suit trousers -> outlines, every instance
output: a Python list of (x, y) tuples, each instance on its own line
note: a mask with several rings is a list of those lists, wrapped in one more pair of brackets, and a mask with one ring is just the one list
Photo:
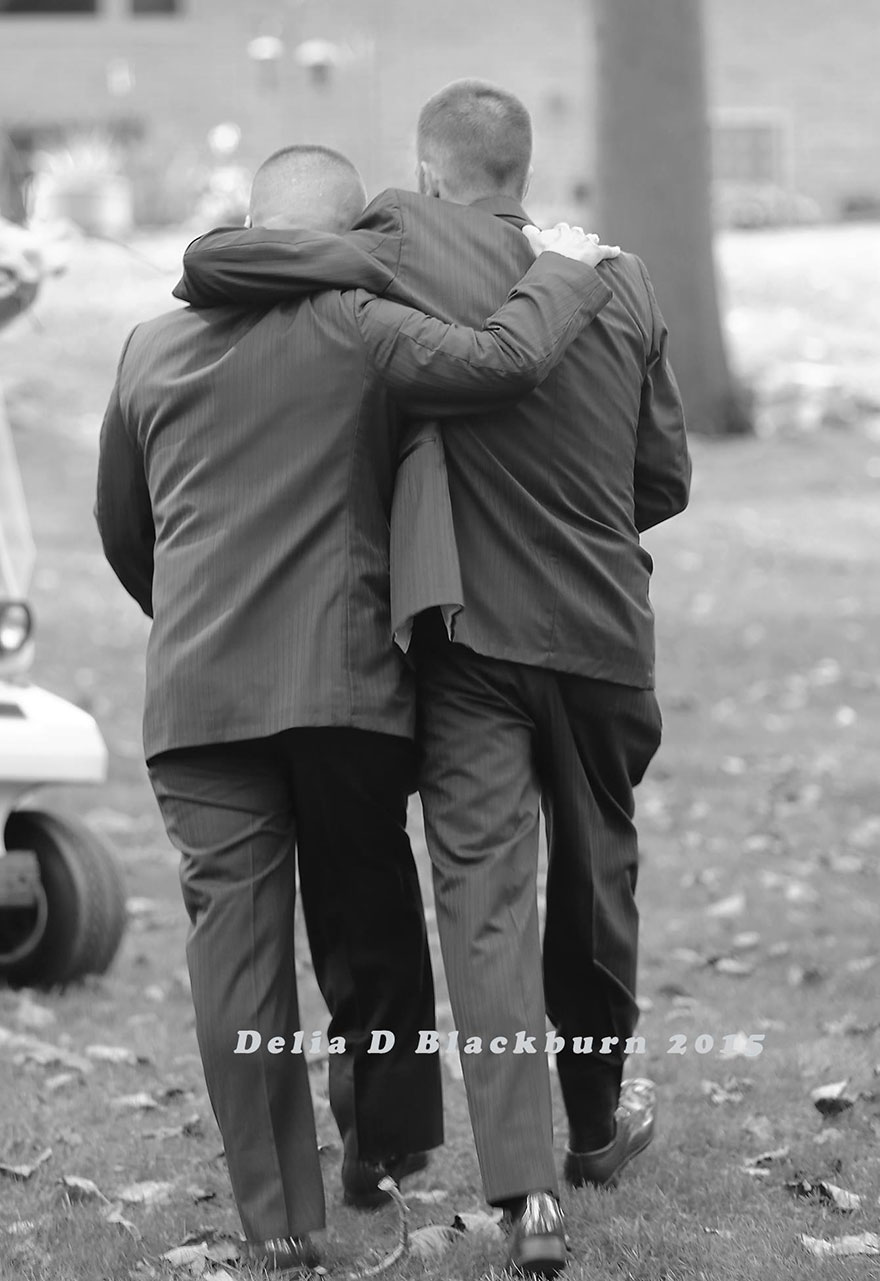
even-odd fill
[[(654, 692), (485, 657), (449, 640), (435, 610), (417, 619), (415, 643), (418, 700), (419, 784), (433, 874), (438, 925), (452, 1007), (463, 1048), (467, 1037), (481, 1037), (483, 1052), (462, 1054), (462, 1066), (486, 1198), (496, 1204), (530, 1191), (558, 1189), (554, 1157), (547, 1018), (565, 1044), (555, 1060), (572, 1129), (594, 1110), (612, 1127), (626, 1040), (635, 1028), (638, 915), (635, 900), (638, 854), (633, 792), (660, 743), (661, 720)], [(542, 958), (537, 889), (539, 805), (543, 804), (548, 834), (548, 873)]]
[[(370, 1160), (432, 1148), (443, 1142), (440, 1067), (432, 1056), (414, 1056), (419, 1030), (435, 1026), (433, 982), (420, 888), (405, 825), (407, 800), (413, 775), (413, 745), (401, 737), (345, 728), (303, 728), (261, 739), (167, 751), (150, 759), (149, 772), (170, 840), (181, 853), (180, 878), (190, 924), (187, 951), (199, 1046), (210, 1100), (224, 1140), (231, 1183), (247, 1238), (256, 1241), (317, 1230), (324, 1226), (325, 1207), (305, 1053), (290, 1053), (300, 1025), (294, 955), (295, 857), (315, 974), (331, 1015), (328, 1036), (345, 1038), (346, 1053), (329, 1055), (330, 1101), (348, 1151)], [(388, 1054), (367, 1053), (375, 1029), (392, 1030), (397, 1042)], [(234, 1053), (240, 1030), (258, 1031), (263, 1045), (253, 1053)], [(285, 1038), (283, 1053), (266, 1052), (272, 1037)]]

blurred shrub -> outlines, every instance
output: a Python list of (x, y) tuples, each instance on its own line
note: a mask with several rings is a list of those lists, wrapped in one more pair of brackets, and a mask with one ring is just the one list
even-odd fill
[(880, 220), (880, 193), (874, 192), (872, 193), (854, 193), (842, 199), (839, 206), (841, 218), (845, 220), (858, 221), (856, 220), (872, 221)]
[(34, 177), (32, 188), (33, 212), (37, 218), (49, 221), (68, 220), (88, 233), (118, 236), (128, 230), (132, 222), (132, 200), (130, 183), (125, 172), (125, 150), (111, 135), (100, 129), (79, 133), (73, 133), (59, 145), (37, 152), (33, 158)]
[(716, 224), (725, 227), (748, 229), (813, 224), (821, 220), (821, 211), (817, 202), (800, 193), (790, 191), (775, 185), (739, 184), (719, 181), (713, 184), (713, 210)]

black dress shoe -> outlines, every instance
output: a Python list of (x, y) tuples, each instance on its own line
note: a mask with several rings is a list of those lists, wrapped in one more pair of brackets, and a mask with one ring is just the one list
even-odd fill
[(381, 1208), (391, 1201), (390, 1193), (379, 1189), (378, 1184), (383, 1177), (390, 1176), (398, 1184), (405, 1178), (427, 1167), (430, 1158), (425, 1151), (387, 1158), (381, 1162), (371, 1162), (344, 1155), (341, 1174), (344, 1204), (359, 1209), (371, 1210)]
[(524, 1196), (521, 1208), (506, 1211), (501, 1224), (510, 1234), (506, 1267), (521, 1275), (539, 1278), (553, 1278), (564, 1268), (567, 1260), (567, 1247), (565, 1238), (563, 1214), (556, 1198), (548, 1192), (534, 1192)]
[(280, 1277), (289, 1272), (317, 1267), (320, 1263), (320, 1254), (308, 1235), (300, 1237), (281, 1237), (254, 1243), (247, 1242), (244, 1252), (246, 1262), (275, 1277)]
[(654, 1083), (646, 1079), (632, 1079), (624, 1082), (621, 1088), (620, 1100), (615, 1115), (616, 1128), (614, 1138), (603, 1148), (588, 1152), (565, 1151), (564, 1176), (569, 1185), (576, 1189), (585, 1186), (614, 1187), (626, 1165), (649, 1145), (653, 1137), (656, 1111), (656, 1093)]

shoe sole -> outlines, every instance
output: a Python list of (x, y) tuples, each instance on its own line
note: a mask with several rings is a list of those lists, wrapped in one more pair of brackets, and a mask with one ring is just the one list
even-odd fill
[(565, 1173), (566, 1181), (570, 1187), (576, 1190), (587, 1186), (609, 1189), (615, 1188), (619, 1182), (621, 1175), (631, 1161), (649, 1146), (653, 1138), (653, 1126), (642, 1142), (637, 1146), (632, 1148), (607, 1179), (601, 1181), (580, 1175), (573, 1179), (566, 1169)]
[(553, 1278), (563, 1270), (567, 1262), (567, 1246), (558, 1237), (550, 1235), (529, 1237), (518, 1244), (516, 1252), (517, 1257), (508, 1261), (508, 1268), (516, 1274), (532, 1277), (545, 1278)]

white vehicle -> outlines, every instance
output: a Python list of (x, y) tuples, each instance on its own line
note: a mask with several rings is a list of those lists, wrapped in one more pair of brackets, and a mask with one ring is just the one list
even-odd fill
[(0, 979), (18, 987), (63, 985), (88, 973), (104, 973), (117, 952), (125, 926), (125, 899), (121, 877), (114, 855), (81, 821), (32, 807), (32, 794), (42, 785), (104, 782), (107, 768), (107, 750), (93, 718), (66, 701), (29, 683), (26, 676), (33, 659), (32, 615), (27, 600), (35, 553), (10, 429), (0, 400)]

